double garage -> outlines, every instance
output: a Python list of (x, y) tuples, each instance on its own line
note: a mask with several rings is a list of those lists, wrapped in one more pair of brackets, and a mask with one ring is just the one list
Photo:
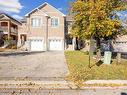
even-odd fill
[[(45, 46), (46, 47), (44, 39), (30, 39), (30, 51), (45, 51), (46, 50)], [(61, 39), (50, 39), (49, 38), (48, 43), (47, 47), (48, 45), (48, 50), (53, 51), (60, 51), (64, 50), (63, 45), (63, 40)]]

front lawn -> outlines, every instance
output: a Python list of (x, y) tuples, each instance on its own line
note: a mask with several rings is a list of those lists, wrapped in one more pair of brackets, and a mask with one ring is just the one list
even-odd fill
[(123, 64), (116, 64), (116, 60), (113, 60), (112, 64), (111, 65), (107, 65), (103, 64), (99, 66), (95, 65), (95, 60), (92, 60), (91, 64), (92, 68), (89, 68), (89, 63), (88, 59), (89, 59), (88, 55), (86, 55), (86, 53), (79, 51), (66, 51), (65, 53), (67, 64), (68, 62), (68, 66), (70, 71), (69, 77), (68, 75), (67, 79), (75, 82), (82, 82), (86, 80), (117, 80), (115, 79), (127, 80), (127, 60), (123, 60), (122, 63)]

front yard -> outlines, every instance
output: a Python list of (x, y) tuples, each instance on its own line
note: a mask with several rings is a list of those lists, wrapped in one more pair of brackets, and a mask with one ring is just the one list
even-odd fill
[(70, 72), (69, 77), (68, 75), (67, 79), (75, 82), (82, 82), (86, 80), (114, 80), (118, 79), (123, 80), (127, 80), (127, 60), (122, 60), (122, 64), (116, 64), (116, 60), (114, 59), (111, 65), (107, 65), (103, 64), (99, 66), (96, 65), (95, 62), (96, 64), (95, 60), (92, 60), (91, 65), (93, 67), (89, 68), (89, 59), (88, 54), (87, 56), (84, 52), (76, 51), (66, 51), (65, 54), (68, 65)]

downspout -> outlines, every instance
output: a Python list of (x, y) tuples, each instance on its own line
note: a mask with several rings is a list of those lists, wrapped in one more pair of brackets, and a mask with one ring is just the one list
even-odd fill
[(63, 40), (64, 50), (68, 49), (66, 48), (67, 44), (67, 43), (66, 39), (67, 41), (66, 36), (67, 31), (65, 30), (67, 30), (67, 26), (66, 17), (64, 17), (64, 39)]
[(46, 21), (47, 19), (46, 24), (46, 51), (48, 51), (48, 21), (50, 17), (48, 16), (46, 16)]

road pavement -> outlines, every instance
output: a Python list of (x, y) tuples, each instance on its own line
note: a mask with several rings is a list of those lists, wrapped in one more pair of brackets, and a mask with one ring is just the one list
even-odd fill
[(11, 89), (13, 90), (0, 90), (0, 95), (127, 95), (127, 90), (123, 89), (92, 89), (78, 90), (63, 90), (65, 89), (61, 90), (17, 90)]

